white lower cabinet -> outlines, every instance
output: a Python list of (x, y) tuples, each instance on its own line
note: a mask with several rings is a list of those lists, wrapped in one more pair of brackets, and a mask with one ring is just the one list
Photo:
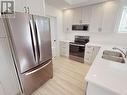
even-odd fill
[(69, 57), (69, 42), (60, 41), (60, 56)]
[(45, 15), (45, 0), (15, 0), (15, 11), (18, 12), (25, 12), (36, 15), (43, 16)]
[(89, 64), (92, 64), (96, 56), (99, 51), (100, 47), (98, 46), (86, 45), (85, 52), (85, 54), (84, 61)]
[(1, 42), (0, 49), (0, 95), (16, 95), (20, 92), (19, 87), (18, 81), (15, 69), (13, 62), (13, 61), (10, 50), (8, 40), (7, 38), (0, 38), (0, 44)]
[(95, 84), (89, 83), (88, 81), (88, 85), (86, 89), (86, 90), (85, 94), (86, 93), (85, 95), (120, 95), (107, 89), (99, 86)]

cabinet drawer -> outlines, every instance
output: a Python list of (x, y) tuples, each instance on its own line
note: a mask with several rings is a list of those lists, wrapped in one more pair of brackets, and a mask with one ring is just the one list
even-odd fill
[(60, 54), (64, 55), (62, 54), (66, 54), (66, 52), (61, 50), (60, 53)]
[(92, 55), (92, 53), (88, 54), (85, 54), (85, 58), (90, 58)]
[(89, 50), (93, 50), (94, 47), (92, 46), (86, 46), (86, 49)]
[(91, 58), (89, 57), (88, 57), (84, 59), (84, 61), (90, 63)]
[(90, 59), (92, 57), (90, 56), (85, 56), (85, 59)]
[(66, 45), (68, 43), (66, 42), (62, 42), (61, 40), (60, 45)]
[(93, 51), (86, 51), (85, 54), (87, 55), (88, 54), (92, 54)]
[(69, 47), (69, 43), (65, 42), (60, 42), (60, 47), (67, 48)]
[(70, 55), (68, 53), (62, 52), (61, 51), (60, 56), (64, 56), (68, 57)]
[(64, 45), (65, 46), (59, 46), (62, 48), (68, 48), (68, 47)]
[(69, 52), (67, 48), (62, 47), (61, 49), (60, 47), (60, 51), (62, 51)]

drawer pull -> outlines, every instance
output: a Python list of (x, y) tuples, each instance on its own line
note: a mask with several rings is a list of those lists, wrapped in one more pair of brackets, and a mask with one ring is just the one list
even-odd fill
[(48, 62), (48, 63), (41, 67), (37, 69), (32, 71), (25, 74), (27, 76), (39, 71), (40, 70), (45, 67), (51, 63), (51, 61)]

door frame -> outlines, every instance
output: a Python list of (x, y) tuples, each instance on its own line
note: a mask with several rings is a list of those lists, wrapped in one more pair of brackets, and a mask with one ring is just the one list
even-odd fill
[[(53, 46), (53, 44), (52, 38), (55, 38), (56, 42), (55, 43), (56, 46), (54, 47), (56, 48), (55, 51), (55, 55), (53, 55), (53, 57), (54, 59), (58, 54), (58, 50), (57, 52), (58, 44), (57, 31), (57, 17), (48, 15), (47, 17), (51, 18), (50, 19), (50, 28), (51, 26), (51, 19), (55, 19), (55, 25), (56, 23), (55, 27), (56, 26), (55, 28), (54, 35), (52, 35), (52, 28), (51, 31), (51, 42)], [(53, 50), (54, 51), (52, 46), (52, 54), (53, 54)], [(55, 37), (52, 36), (56, 35), (55, 36)]]

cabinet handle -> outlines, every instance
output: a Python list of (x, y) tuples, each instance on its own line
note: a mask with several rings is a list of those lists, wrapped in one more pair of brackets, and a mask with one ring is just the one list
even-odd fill
[(86, 53), (90, 54), (92, 52), (86, 51)]
[(29, 7), (27, 7), (27, 12), (29, 15), (30, 12)]
[(41, 67), (37, 69), (32, 71), (25, 74), (27, 76), (37, 72), (44, 68), (50, 64), (51, 64), (52, 61), (50, 60), (48, 63)]
[(82, 20), (80, 20), (79, 23), (82, 24)]
[(93, 48), (93, 51), (95, 51), (95, 48)]
[(69, 28), (67, 28), (67, 31), (69, 31)]
[(25, 13), (27, 13), (27, 9), (28, 8), (24, 7)]
[(100, 26), (98, 29), (99, 32), (102, 32), (102, 28)]

